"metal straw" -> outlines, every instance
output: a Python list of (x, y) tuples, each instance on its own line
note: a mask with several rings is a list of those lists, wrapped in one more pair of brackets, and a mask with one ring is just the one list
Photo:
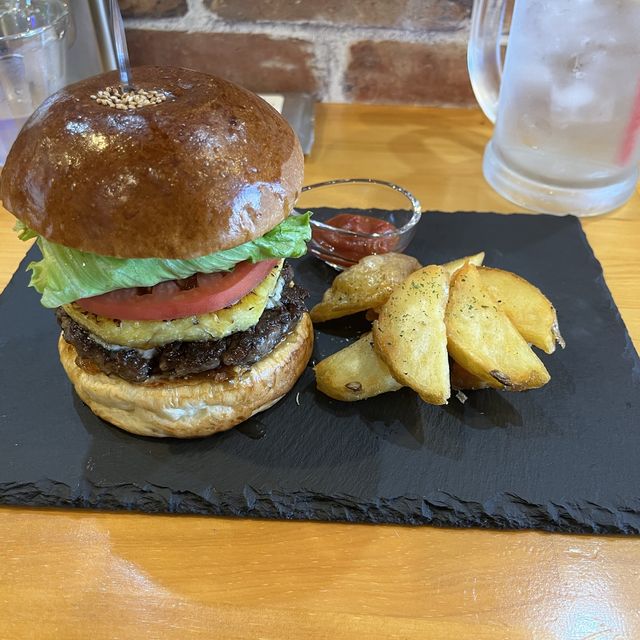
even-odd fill
[(110, 0), (110, 7), (112, 30), (115, 46), (117, 63), (121, 84), (124, 90), (132, 90), (130, 65), (128, 51), (125, 36), (124, 26), (118, 3), (118, 0)]

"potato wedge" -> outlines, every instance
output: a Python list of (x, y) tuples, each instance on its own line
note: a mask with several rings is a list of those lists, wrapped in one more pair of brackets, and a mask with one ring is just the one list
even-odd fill
[(314, 369), (316, 377), (317, 387), (320, 391), (332, 398), (343, 401), (354, 401), (369, 398), (386, 392), (399, 390), (402, 386), (392, 376), (387, 366), (374, 350), (372, 337), (370, 331), (350, 345), (318, 363)]
[(550, 376), (543, 364), (531, 349), (504, 312), (500, 310), (489, 294), (483, 287), (477, 267), (468, 263), (454, 275), (445, 316), (449, 353), (455, 361), (472, 374), (494, 386), (497, 380), (505, 389), (517, 391), (541, 387), (549, 381)]
[(478, 266), (482, 265), (484, 260), (485, 255), (484, 251), (473, 255), (464, 257), (442, 264), (442, 267), (446, 270), (449, 275), (450, 280), (456, 272), (468, 263)]
[[(484, 389), (488, 388), (492, 385), (472, 374), (466, 370), (454, 360), (450, 360), (450, 376), (452, 389), (462, 391)], [(496, 388), (504, 388), (501, 384), (496, 382)]]
[[(449, 280), (461, 268), (467, 263), (470, 263), (478, 266), (482, 265), (485, 255), (484, 251), (479, 253), (454, 260), (440, 265), (449, 273)], [(372, 321), (378, 318), (380, 307), (367, 310), (367, 320)]]
[(313, 322), (322, 322), (381, 306), (388, 298), (392, 290), (404, 280), (407, 276), (421, 267), (420, 263), (413, 257), (397, 253), (366, 256), (353, 266), (336, 276), (330, 289), (326, 291), (321, 302), (310, 311)]
[(548, 354), (555, 352), (556, 342), (564, 348), (565, 344), (559, 330), (557, 317), (555, 309), (551, 303), (539, 289), (523, 278), (511, 272), (489, 267), (481, 267), (478, 271), (483, 286), (493, 299), (498, 307), (507, 315), (526, 341), (541, 349)]
[(394, 290), (386, 303), (382, 306), (378, 319), (373, 325), (374, 346), (389, 368), (394, 378), (399, 382), (414, 389), (424, 401), (433, 404), (445, 404), (450, 396), (450, 386), (446, 331), (444, 318), (449, 286), (449, 277), (444, 268), (435, 264), (416, 271)]

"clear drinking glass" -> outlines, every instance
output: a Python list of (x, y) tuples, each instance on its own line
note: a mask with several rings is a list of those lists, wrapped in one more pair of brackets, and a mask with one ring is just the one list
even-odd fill
[(508, 0), (474, 0), (468, 58), (471, 82), (480, 106), (495, 125), (493, 137), (485, 151), (483, 167), (485, 178), (501, 195), (522, 206), (537, 211), (561, 214), (592, 215), (609, 211), (623, 204), (633, 193), (638, 177), (640, 118), (640, 2), (636, 0), (515, 0), (504, 65), (500, 53), (503, 21)]
[(7, 154), (21, 127), (39, 104), (64, 85), (66, 49), (72, 37), (72, 21), (67, 4), (61, 0), (0, 0), (0, 165), (4, 163)]

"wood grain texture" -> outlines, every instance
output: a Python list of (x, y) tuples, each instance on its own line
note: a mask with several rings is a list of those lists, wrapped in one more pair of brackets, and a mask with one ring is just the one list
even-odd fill
[[(640, 539), (447, 529), (239, 520), (222, 518), (3, 508), (0, 512), (0, 638), (247, 638), (284, 639), (292, 638), (515, 639), (525, 638), (604, 639), (640, 637)], [(317, 144), (307, 164), (306, 183), (335, 177), (370, 176), (396, 181), (414, 191), (427, 209), (515, 211), (515, 207), (492, 192), (481, 176), (481, 154), (491, 130), (479, 111), (325, 105), (318, 108)], [(585, 229), (636, 345), (640, 344), (640, 198), (636, 192), (630, 203), (612, 214), (585, 221)], [(11, 233), (12, 217), (0, 211), (0, 288), (4, 286), (27, 248)]]

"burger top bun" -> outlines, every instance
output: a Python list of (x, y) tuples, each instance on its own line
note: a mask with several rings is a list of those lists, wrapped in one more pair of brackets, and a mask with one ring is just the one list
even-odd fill
[(53, 242), (84, 251), (124, 258), (192, 258), (236, 246), (266, 233), (289, 215), (303, 183), (303, 157), (299, 142), (287, 122), (262, 99), (232, 83), (194, 70), (165, 67), (141, 67), (132, 69), (134, 90), (147, 90), (147, 96), (164, 95), (166, 99), (130, 110), (99, 103), (98, 91), (120, 87), (117, 72), (99, 75), (69, 86), (48, 98), (27, 121), (10, 151), (0, 178), (0, 196), (5, 207), (32, 229)]

